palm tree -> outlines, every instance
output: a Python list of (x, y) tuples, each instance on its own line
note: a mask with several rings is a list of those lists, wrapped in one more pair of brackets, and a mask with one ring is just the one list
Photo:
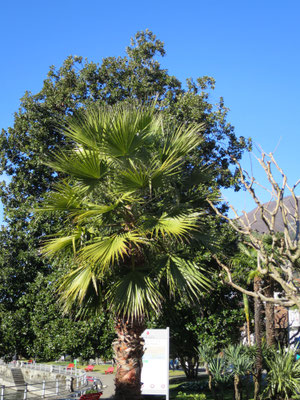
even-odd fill
[[(70, 270), (61, 280), (59, 292), (66, 311), (78, 306), (83, 311), (106, 304), (115, 317), (117, 338), (114, 344), (115, 358), (117, 363), (115, 399), (141, 399), (140, 379), (143, 351), (143, 341), (140, 336), (145, 328), (145, 319), (151, 310), (158, 312), (163, 299), (162, 288), (168, 286), (170, 293), (180, 292), (191, 297), (196, 296), (199, 288), (208, 287), (208, 282), (198, 266), (190, 260), (189, 241), (199, 235), (205, 214), (189, 203), (181, 204), (178, 183), (190, 171), (195, 175), (203, 174), (202, 168), (192, 165), (188, 158), (189, 154), (201, 144), (203, 127), (198, 125), (180, 126), (165, 129), (160, 116), (153, 106), (146, 108), (142, 106), (118, 106), (111, 108), (92, 108), (74, 117), (63, 129), (63, 134), (71, 141), (70, 149), (53, 155), (47, 164), (63, 176), (52, 192), (46, 194), (38, 211), (61, 212), (64, 229), (45, 241), (42, 252), (48, 256), (54, 256), (61, 250), (70, 256)], [(185, 194), (197, 190), (189, 178), (189, 186), (184, 187)]]

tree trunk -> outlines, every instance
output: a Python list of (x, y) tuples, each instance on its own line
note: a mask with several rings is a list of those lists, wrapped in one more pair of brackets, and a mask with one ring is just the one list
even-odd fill
[(141, 379), (142, 359), (144, 351), (143, 347), (144, 341), (140, 336), (145, 329), (144, 322), (135, 320), (131, 321), (118, 320), (116, 327), (117, 338), (113, 344), (117, 366), (115, 381), (115, 400), (142, 400), (141, 389)]
[[(254, 313), (255, 331), (256, 353), (255, 369), (254, 382), (254, 400), (257, 400), (259, 395), (261, 386), (262, 366), (262, 312), (263, 306), (261, 300), (255, 297), (254, 306)], [(256, 276), (254, 279), (254, 291), (257, 292), (261, 289), (262, 283), (261, 278)]]
[(198, 358), (194, 357), (179, 357), (180, 361), (180, 363), (187, 378), (190, 379), (195, 379), (197, 378), (198, 368)]
[(243, 294), (244, 309), (246, 321), (246, 334), (247, 338), (248, 346), (251, 346), (250, 329), (250, 320), (249, 309), (249, 305), (248, 296), (245, 294)]
[[(274, 303), (272, 303), (266, 302), (265, 306), (266, 328), (266, 342), (268, 346), (271, 346), (275, 345), (275, 320), (274, 307)], [(274, 282), (272, 278), (268, 277), (265, 284), (264, 292), (267, 297), (274, 297)]]
[(234, 375), (234, 386), (235, 396), (235, 400), (241, 400), (240, 384), (240, 380), (239, 375)]

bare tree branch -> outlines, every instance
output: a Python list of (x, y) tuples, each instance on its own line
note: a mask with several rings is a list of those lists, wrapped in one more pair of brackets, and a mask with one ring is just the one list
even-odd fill
[[(300, 271), (300, 243), (299, 239), (300, 233), (300, 198), (294, 193), (300, 183), (300, 179), (292, 186), (288, 185), (286, 175), (275, 159), (273, 154), (261, 151), (261, 156), (257, 159), (265, 173), (271, 189), (264, 187), (252, 176), (243, 170), (238, 160), (234, 159), (238, 169), (240, 182), (251, 196), (257, 207), (250, 220), (249, 215), (243, 210), (243, 216), (239, 216), (237, 211), (232, 205), (228, 204), (229, 208), (233, 211), (235, 218), (230, 218), (219, 210), (215, 202), (209, 201), (211, 207), (219, 217), (226, 220), (229, 224), (240, 236), (245, 245), (256, 250), (260, 262), (257, 268), (260, 274), (274, 279), (283, 288), (285, 299), (268, 298), (262, 293), (256, 293), (243, 288), (233, 280), (230, 264), (216, 256), (215, 257), (218, 264), (226, 274), (228, 282), (234, 288), (248, 295), (265, 301), (288, 306), (296, 305), (300, 309), (300, 285), (295, 274)], [(264, 203), (259, 197), (256, 190), (257, 185), (272, 195), (269, 203)], [(255, 229), (260, 221), (266, 227), (259, 234)], [(281, 176), (282, 180), (280, 184), (275, 177), (275, 172)], [(285, 196), (286, 191), (290, 197), (289, 203), (285, 202)], [(270, 239), (267, 246), (265, 239), (265, 232)], [(281, 230), (278, 232), (278, 223), (281, 223)]]

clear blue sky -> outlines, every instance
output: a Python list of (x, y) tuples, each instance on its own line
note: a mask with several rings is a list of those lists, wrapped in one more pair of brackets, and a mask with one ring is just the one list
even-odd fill
[[(236, 135), (250, 136), (268, 152), (276, 149), (276, 157), (288, 176), (291, 183), (299, 178), (300, 127), (299, 123), (300, 63), (300, 0), (289, 1), (269, 0), (205, 0), (154, 0), (146, 2), (141, 1), (61, 0), (12, 0), (2, 3), (0, 10), (1, 61), (0, 66), (0, 127), (5, 128), (13, 124), (13, 113), (19, 108), (19, 100), (27, 89), (35, 94), (42, 86), (50, 65), (60, 66), (67, 55), (80, 55), (98, 63), (105, 57), (123, 55), (131, 37), (139, 30), (150, 29), (164, 42), (167, 54), (162, 60), (162, 65), (172, 74), (182, 80), (188, 77), (196, 78), (205, 75), (215, 77), (217, 84), (214, 97), (223, 96), (230, 111), (228, 120), (235, 126)], [(250, 210), (252, 206), (246, 195), (227, 193), (228, 198), (235, 204)], [(248, 154), (243, 161), (247, 167)]]

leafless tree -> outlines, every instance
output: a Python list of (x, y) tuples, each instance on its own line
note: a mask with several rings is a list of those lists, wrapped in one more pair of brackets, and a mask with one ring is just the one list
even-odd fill
[[(299, 205), (300, 199), (295, 193), (300, 183), (300, 178), (292, 187), (288, 184), (286, 175), (276, 161), (272, 153), (268, 154), (262, 151), (260, 157), (256, 158), (264, 170), (269, 183), (268, 187), (264, 186), (242, 168), (238, 161), (234, 160), (239, 170), (239, 178), (240, 182), (252, 197), (257, 207), (253, 212), (247, 214), (244, 210), (242, 217), (232, 205), (228, 204), (236, 218), (230, 218), (219, 210), (216, 202), (209, 201), (210, 205), (218, 216), (226, 220), (240, 236), (244, 243), (257, 251), (257, 270), (262, 277), (271, 278), (281, 286), (284, 296), (280, 299), (267, 295), (266, 291), (252, 291), (246, 289), (234, 281), (230, 263), (216, 254), (215, 258), (227, 277), (227, 282), (236, 289), (246, 294), (267, 302), (288, 306), (296, 305), (300, 310), (300, 280), (297, 273), (300, 269), (300, 256), (299, 225), (300, 213)], [(258, 187), (264, 189), (269, 192), (271, 198), (268, 203), (264, 203), (258, 195)], [(267, 246), (264, 235), (258, 233), (258, 226), (260, 233), (266, 233), (270, 239)], [(281, 179), (276, 179), (278, 174)]]

